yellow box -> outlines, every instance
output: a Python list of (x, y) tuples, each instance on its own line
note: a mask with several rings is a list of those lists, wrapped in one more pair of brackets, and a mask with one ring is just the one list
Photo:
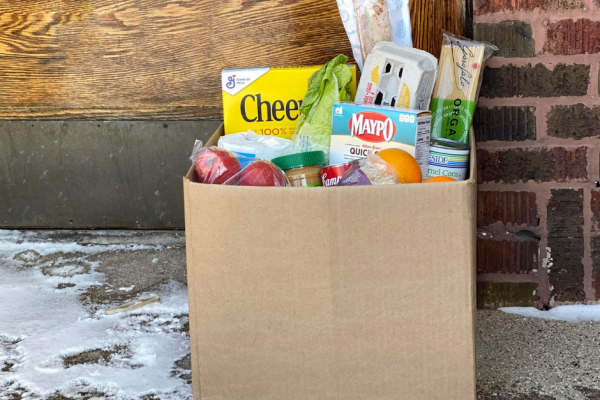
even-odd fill
[[(252, 130), (261, 135), (272, 135), (290, 139), (294, 133), (301, 105), (307, 89), (309, 79), (313, 73), (319, 70), (322, 66), (301, 67), (230, 69), (222, 71), (223, 107), (225, 134), (231, 134)], [(353, 77), (350, 85), (350, 89), (353, 99), (356, 93), (356, 65), (348, 65), (352, 71)]]

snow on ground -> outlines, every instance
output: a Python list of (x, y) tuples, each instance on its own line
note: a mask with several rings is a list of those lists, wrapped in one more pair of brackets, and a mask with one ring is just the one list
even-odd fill
[(558, 306), (547, 311), (543, 311), (533, 307), (509, 307), (498, 309), (506, 313), (520, 315), (525, 317), (529, 317), (565, 321), (575, 323), (586, 321), (592, 321), (596, 322), (600, 321), (600, 305), (564, 305), (562, 306)]
[[(182, 327), (188, 320), (187, 288), (179, 282), (171, 281), (152, 293), (161, 297), (161, 302), (127, 313), (106, 316), (107, 306), (93, 314), (77, 300), (81, 292), (91, 286), (105, 283), (103, 274), (94, 271), (99, 263), (86, 260), (89, 255), (110, 251), (160, 250), (162, 246), (134, 245), (83, 245), (75, 243), (40, 242), (32, 239), (32, 234), (13, 231), (0, 231), (0, 400), (18, 398), (10, 396), (23, 390), (24, 398), (43, 398), (55, 393), (75, 399), (82, 390), (113, 399), (136, 399), (153, 392), (160, 400), (192, 399), (191, 388), (188, 382), (174, 375), (175, 362), (189, 355), (189, 340)], [(60, 255), (49, 261), (43, 261), (43, 256)]]

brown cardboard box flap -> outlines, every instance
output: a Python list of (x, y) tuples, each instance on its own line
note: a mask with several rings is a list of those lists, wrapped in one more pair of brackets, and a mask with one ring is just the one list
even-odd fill
[(466, 182), (448, 183), (322, 188), (269, 188), (202, 185), (184, 178), (194, 393), (197, 399), (345, 399), (475, 400), (474, 320), (475, 203), (477, 186), (473, 178)]

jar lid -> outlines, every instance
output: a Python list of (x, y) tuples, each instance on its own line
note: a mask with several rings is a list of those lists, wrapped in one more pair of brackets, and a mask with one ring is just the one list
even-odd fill
[(285, 156), (278, 157), (271, 160), (276, 165), (283, 170), (286, 170), (305, 166), (320, 165), (324, 164), (325, 160), (324, 152), (320, 151), (312, 151), (310, 152), (306, 152), (293, 154)]

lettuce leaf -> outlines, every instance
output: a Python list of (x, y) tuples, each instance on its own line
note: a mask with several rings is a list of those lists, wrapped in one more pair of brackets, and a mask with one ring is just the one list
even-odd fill
[(309, 80), (308, 89), (300, 109), (300, 117), (297, 124), (294, 139), (294, 152), (316, 151), (320, 150), (324, 152), (328, 162), (331, 136), (331, 124), (333, 104), (342, 101), (352, 101), (350, 93), (350, 85), (352, 78), (352, 73), (346, 64), (349, 58), (344, 55), (338, 55), (311, 76)]

